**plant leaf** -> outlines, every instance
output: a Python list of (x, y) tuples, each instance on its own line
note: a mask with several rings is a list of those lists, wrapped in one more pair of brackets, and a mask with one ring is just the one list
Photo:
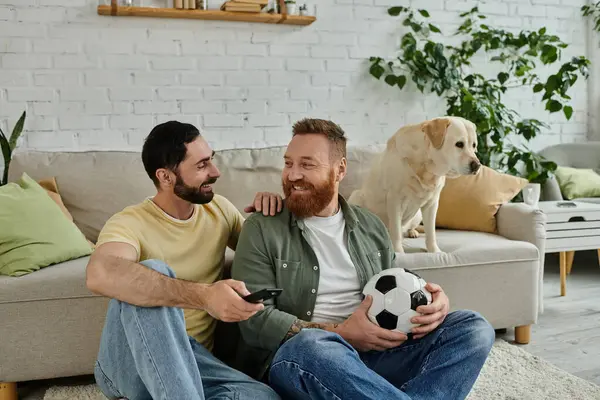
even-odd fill
[(429, 18), (430, 16), (429, 12), (427, 10), (421, 9), (417, 11), (424, 17)]
[(563, 111), (568, 121), (569, 120), (570, 120), (572, 116), (573, 112), (573, 108), (570, 106), (564, 106)]
[(397, 6), (396, 7), (392, 7), (388, 9), (388, 14), (392, 16), (397, 16), (401, 13), (407, 10), (407, 7)]
[(533, 91), (535, 93), (537, 93), (543, 90), (544, 89), (544, 85), (541, 83), (539, 83), (534, 86)]
[(422, 28), (422, 26), (420, 24), (416, 23), (410, 23), (411, 28), (416, 32), (420, 32)]
[(0, 179), (0, 186), (1, 186), (7, 183), (8, 169), (10, 161), (11, 155), (11, 151), (8, 140), (2, 131), (0, 129), (0, 147), (3, 155), (4, 165), (4, 171), (2, 179)]
[(385, 71), (384, 67), (378, 64), (373, 64), (370, 69), (370, 74), (376, 78), (376, 79), (380, 79), (381, 77)]
[(396, 76), (392, 74), (388, 74), (384, 79), (387, 84), (391, 86), (394, 86), (397, 82), (397, 78)]
[(18, 121), (14, 127), (9, 141), (9, 145), (12, 152), (16, 147), (17, 143), (17, 142), (23, 130), (25, 120), (26, 116), (26, 111), (24, 111)]
[(560, 111), (562, 109), (562, 105), (559, 101), (555, 100), (550, 100), (547, 102), (546, 109), (547, 110), (551, 112), (549, 113), (552, 113)]
[(403, 89), (407, 81), (407, 80), (406, 76), (402, 75), (401, 75), (397, 77), (397, 84), (400, 89)]
[(505, 72), (502, 72), (498, 74), (498, 79), (501, 84), (504, 84), (509, 78), (509, 74)]
[(430, 23), (429, 26), (428, 24), (430, 30), (433, 32), (437, 33), (441, 33), (441, 30), (436, 26)]

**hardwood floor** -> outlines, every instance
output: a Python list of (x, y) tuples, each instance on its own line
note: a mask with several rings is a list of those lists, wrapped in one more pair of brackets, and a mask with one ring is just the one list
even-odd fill
[[(539, 317), (538, 324), (533, 325), (530, 345), (520, 345), (525, 350), (544, 359), (562, 369), (582, 378), (600, 385), (600, 270), (597, 251), (576, 252), (571, 274), (567, 277), (567, 294), (564, 298), (560, 296), (559, 254), (547, 255), (546, 260), (544, 284), (545, 312)], [(23, 400), (41, 400), (46, 387), (53, 385), (84, 384), (93, 382), (93, 376), (74, 378), (65, 378), (49, 381), (28, 382), (19, 384), (19, 391)], [(514, 331), (509, 330), (504, 334), (497, 335), (511, 342), (514, 337)]]
[[(555, 254), (547, 255), (546, 260), (544, 284), (545, 310), (538, 320), (538, 324), (532, 326), (532, 336), (530, 344), (521, 346), (527, 351), (544, 359), (560, 368), (580, 377), (600, 385), (600, 270), (597, 251), (576, 252), (571, 274), (567, 276), (567, 285), (566, 296), (560, 297), (559, 255)], [(510, 330), (505, 334), (497, 335), (511, 342), (514, 332)]]

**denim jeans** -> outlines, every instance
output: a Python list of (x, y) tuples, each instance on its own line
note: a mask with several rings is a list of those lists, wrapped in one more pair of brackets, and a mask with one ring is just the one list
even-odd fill
[(358, 352), (338, 334), (318, 329), (306, 329), (280, 347), (271, 364), (269, 379), (271, 385), (284, 399), (393, 399), (454, 400), (466, 398), (477, 378), (495, 339), (494, 329), (481, 315), (470, 311), (457, 311), (448, 314), (443, 323), (435, 330), (419, 340), (409, 340), (398, 347), (381, 352), (374, 351)]
[[(95, 367), (95, 379), (102, 392), (110, 399), (125, 398), (132, 400), (152, 399), (157, 400), (250, 399), (279, 399), (276, 393), (269, 387), (228, 366), (220, 361), (194, 339), (187, 335), (182, 309), (171, 307), (139, 307), (113, 299), (109, 303), (106, 320), (103, 330), (98, 357)], [(165, 275), (175, 277), (174, 273), (164, 262), (149, 259), (142, 264)]]

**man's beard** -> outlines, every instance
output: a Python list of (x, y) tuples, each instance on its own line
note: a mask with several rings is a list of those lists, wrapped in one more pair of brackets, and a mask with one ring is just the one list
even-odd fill
[[(188, 186), (183, 180), (179, 172), (175, 172), (176, 176), (176, 180), (174, 188), (174, 194), (180, 198), (191, 203), (196, 204), (204, 204), (209, 203), (213, 199), (214, 195), (212, 191), (207, 193), (203, 193), (200, 187)], [(216, 178), (212, 178), (207, 181), (202, 183), (202, 185), (207, 184), (212, 184), (216, 182)]]
[[(335, 171), (332, 169), (327, 180), (315, 186), (303, 180), (293, 182), (287, 181), (282, 181), (283, 190), (286, 200), (286, 207), (298, 218), (305, 218), (315, 216), (329, 205), (333, 198), (335, 193)], [(303, 193), (293, 192), (293, 186), (302, 187), (306, 189)]]

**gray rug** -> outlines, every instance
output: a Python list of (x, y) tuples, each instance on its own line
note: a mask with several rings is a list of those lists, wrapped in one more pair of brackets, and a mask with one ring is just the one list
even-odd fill
[[(497, 340), (470, 395), (467, 400), (526, 400), (555, 399), (568, 400), (572, 399), (583, 400), (600, 400), (600, 387), (566, 372), (516, 346), (501, 340)], [(43, 400), (106, 400), (94, 384), (83, 386), (57, 386), (48, 388)]]

